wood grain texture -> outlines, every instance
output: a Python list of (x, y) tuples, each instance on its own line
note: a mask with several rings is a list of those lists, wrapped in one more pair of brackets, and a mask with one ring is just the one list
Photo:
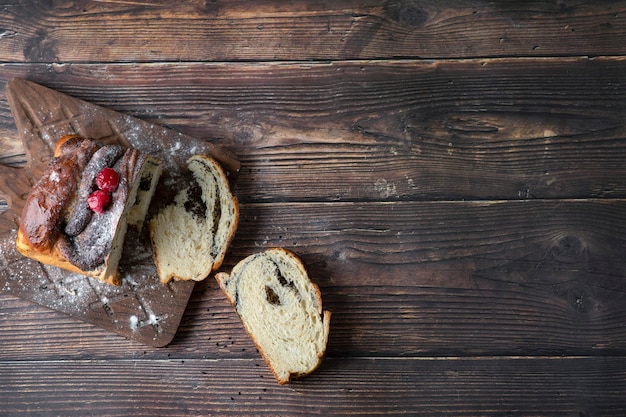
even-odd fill
[(250, 253), (281, 245), (299, 253), (322, 291), (324, 306), (333, 312), (327, 358), (315, 373), (284, 387), (278, 386), (212, 278), (195, 287), (173, 341), (164, 348), (147, 347), (0, 291), (0, 414), (12, 416), (53, 415), (145, 416), (268, 415), (418, 415), (495, 417), (544, 416), (590, 417), (626, 415), (626, 301), (626, 171), (626, 98), (626, 2), (577, 0), (535, 1), (416, 0), (305, 2), (221, 0), (213, 1), (58, 0), (46, 2), (15, 0), (0, 6), (0, 159), (2, 175), (26, 162), (2, 87), (13, 77), (26, 78), (79, 98), (200, 139), (210, 139), (239, 155), (242, 165), (235, 191), (241, 202), (242, 222), (222, 269), (226, 270)]
[[(3, 80), (27, 74), (61, 91), (138, 118), (166, 126), (195, 137), (211, 139), (236, 153), (243, 163), (236, 191), (241, 201), (343, 201), (568, 198), (623, 198), (626, 194), (626, 166), (622, 163), (626, 148), (626, 74), (626, 60), (619, 58), (590, 59), (514, 59), (434, 62), (403, 61), (290, 64), (208, 64), (94, 65), (66, 64), (58, 74), (44, 66), (2, 65), (0, 75)], [(11, 120), (2, 119), (0, 126), (7, 126), (2, 140), (11, 150)]]
[(327, 3), (299, 1), (278, 4), (267, 0), (251, 3), (240, 0), (207, 2), (194, 0), (161, 2), (109, 1), (78, 1), (33, 2), (21, 0), (12, 2), (0, 10), (0, 56), (14, 62), (97, 62), (198, 61), (259, 61), (405, 58), (446, 58), (511, 56), (622, 55), (626, 52), (626, 45), (622, 40), (626, 33), (626, 2), (605, 0), (592, 2), (583, 0), (547, 2), (540, 1), (516, 2), (511, 1), (485, 2), (469, 0), (454, 0), (434, 2), (413, 0), (365, 1), (344, 0)]
[[(279, 245), (297, 251), (307, 266), (312, 280), (320, 286), (325, 308), (334, 312), (327, 354), (341, 357), (362, 356), (569, 355), (626, 355), (626, 310), (623, 254), (626, 250), (626, 200), (598, 200), (544, 201), (345, 203), (289, 203), (241, 205), (241, 225), (222, 269), (227, 271), (246, 255)], [(82, 357), (87, 351), (91, 357), (164, 358), (171, 353), (183, 357), (258, 357), (253, 345), (242, 329), (236, 314), (211, 277), (192, 297), (176, 337), (167, 351), (150, 351), (104, 335), (52, 314), (32, 313), (28, 305), (15, 304), (15, 312), (8, 309), (0, 323), (0, 360), (17, 357), (34, 359)], [(23, 331), (33, 320), (46, 324), (48, 337)], [(114, 349), (124, 342), (124, 349)]]
[(126, 234), (124, 256), (120, 262), (120, 273), (123, 283), (119, 286), (108, 285), (84, 276), (49, 267), (20, 255), (15, 248), (18, 224), (24, 200), (52, 157), (56, 143), (63, 135), (76, 134), (106, 143), (117, 143), (135, 148), (160, 160), (167, 180), (160, 183), (159, 193), (172, 194), (177, 191), (172, 184), (186, 168), (186, 159), (197, 152), (226, 157), (224, 166), (227, 170), (231, 162), (238, 167), (238, 161), (225, 153), (219, 147), (66, 95), (23, 79), (15, 78), (7, 84), (6, 93), (28, 161), (24, 168), (1, 166), (0, 194), (6, 198), (8, 209), (0, 214), (0, 288), (5, 291), (72, 316), (149, 345), (160, 346), (168, 344), (175, 334), (193, 287), (193, 282), (174, 282), (164, 286), (158, 280), (147, 230), (143, 234), (130, 231)]
[(363, 359), (359, 358), (328, 358), (315, 374), (284, 387), (278, 386), (261, 360), (169, 360), (89, 361), (82, 360), (35, 362), (26, 361), (0, 362), (0, 404), (11, 411), (10, 416), (30, 416), (45, 413), (68, 416), (82, 416), (96, 411), (100, 416), (181, 416), (214, 414), (221, 415), (353, 415), (361, 410), (366, 415), (429, 415), (462, 416), (506, 415), (521, 416), (554, 415), (577, 416), (583, 415), (622, 416), (626, 410), (622, 394), (626, 386), (626, 369), (621, 358), (603, 357), (599, 358), (435, 358), (423, 360), (408, 358)]

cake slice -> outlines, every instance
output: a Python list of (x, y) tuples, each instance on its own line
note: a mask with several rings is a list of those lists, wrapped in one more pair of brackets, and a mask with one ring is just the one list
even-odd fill
[(226, 251), (238, 225), (239, 211), (237, 199), (231, 193), (227, 177), (219, 164), (208, 155), (198, 154), (189, 158), (187, 164), (192, 176), (189, 185), (183, 188), (176, 196), (173, 203), (162, 208), (151, 220), (149, 224), (154, 255), (160, 281), (165, 284), (173, 279), (201, 281), (222, 264)]
[(29, 192), (22, 213), (16, 244), (17, 250), (24, 255), (40, 262), (99, 279), (114, 285), (121, 285), (118, 266), (128, 225), (141, 229), (161, 172), (161, 165), (158, 160), (135, 149), (115, 144), (104, 145), (98, 142), (75, 135), (66, 135), (57, 142), (53, 158), (48, 165), (42, 176)]
[(279, 384), (285, 384), (293, 377), (309, 374), (319, 366), (325, 353), (329, 333), (331, 312), (322, 310), (322, 301), (319, 289), (309, 278), (304, 266), (299, 258), (292, 252), (283, 248), (273, 248), (246, 258), (237, 264), (229, 274), (223, 273), (216, 274), (216, 279), (228, 299), (235, 308), (246, 330), (251, 337)]

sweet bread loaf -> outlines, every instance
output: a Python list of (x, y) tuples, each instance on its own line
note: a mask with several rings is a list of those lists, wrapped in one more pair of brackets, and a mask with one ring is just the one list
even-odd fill
[(310, 279), (300, 259), (291, 251), (281, 248), (273, 248), (246, 258), (237, 264), (230, 274), (222, 273), (215, 274), (220, 287), (236, 310), (244, 326), (279, 383), (286, 384), (292, 376), (302, 376), (310, 373), (318, 367), (325, 353), (329, 332), (331, 312), (322, 310), (322, 301), (319, 289)]
[(227, 177), (219, 164), (208, 155), (197, 154), (188, 159), (187, 165), (193, 177), (189, 182), (176, 196), (173, 203), (162, 208), (149, 222), (154, 256), (160, 281), (165, 284), (173, 279), (201, 281), (222, 264), (228, 246), (238, 225), (239, 211), (237, 199), (231, 193)]
[(76, 135), (66, 135), (57, 142), (54, 155), (40, 179), (31, 189), (22, 212), (16, 244), (17, 250), (24, 255), (40, 262), (96, 278), (117, 286), (121, 283), (118, 266), (128, 225), (141, 228), (161, 172), (161, 165), (158, 160), (137, 150), (114, 144), (105, 145)]

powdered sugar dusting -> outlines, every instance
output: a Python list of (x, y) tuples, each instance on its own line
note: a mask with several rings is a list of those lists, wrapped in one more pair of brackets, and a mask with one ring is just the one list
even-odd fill
[(210, 154), (210, 143), (195, 139), (163, 127), (136, 120), (130, 116), (126, 117), (116, 121), (116, 128), (122, 141), (126, 142), (132, 146), (161, 160), (164, 172), (169, 175), (176, 176), (180, 174), (182, 169), (185, 169), (187, 159), (198, 153)]
[[(0, 238), (0, 290), (5, 291), (56, 310), (112, 330), (128, 337), (136, 337), (144, 340), (147, 335), (156, 343), (169, 327), (177, 327), (183, 310), (172, 309), (172, 301), (181, 296), (188, 297), (192, 287), (184, 283), (171, 283), (163, 286), (159, 281), (153, 259), (145, 255), (145, 249), (132, 243), (140, 238), (136, 233), (130, 233), (131, 239), (125, 247), (130, 259), (140, 260), (130, 264), (125, 262), (123, 266), (123, 282), (121, 286), (114, 286), (95, 279), (37, 262), (22, 256), (15, 249), (16, 230), (8, 237)], [(134, 253), (133, 247), (137, 248), (140, 253)]]
[[(159, 282), (149, 242), (145, 235), (138, 235), (126, 241), (120, 267), (122, 285), (118, 287), (50, 266), (44, 266), (19, 254), (15, 249), (16, 230), (0, 236), (0, 289), (145, 343), (156, 345), (167, 343), (177, 328), (193, 286), (191, 282), (175, 282), (164, 286)], [(52, 107), (29, 102), (29, 108), (43, 109), (35, 114), (26, 114), (26, 109), (16, 109), (16, 122), (22, 119), (29, 128), (18, 128), (26, 143), (43, 142), (51, 149), (61, 135), (74, 133), (106, 143), (118, 143), (136, 148), (161, 160), (165, 176), (160, 184), (165, 193), (177, 184), (176, 180), (186, 169), (186, 160), (195, 153), (210, 153), (212, 148), (209, 143), (82, 101), (25, 81), (21, 88), (41, 89), (41, 94), (31, 94), (32, 97), (46, 97), (53, 92), (61, 105)], [(40, 155), (36, 161), (28, 161), (42, 171), (50, 155)], [(53, 181), (61, 180), (52, 176)]]

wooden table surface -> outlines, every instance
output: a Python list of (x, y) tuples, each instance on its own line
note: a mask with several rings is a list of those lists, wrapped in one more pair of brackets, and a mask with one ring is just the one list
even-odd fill
[[(196, 285), (174, 340), (164, 348), (149, 347), (0, 291), (0, 416), (87, 416), (332, 415), (559, 416), (625, 416), (626, 407), (626, 1), (525, 1), (435, 0), (291, 2), (225, 0), (153, 1), (149, 0), (41, 1), (16, 0), (0, 4), (0, 90), (14, 77), (25, 78), (70, 95), (199, 138), (208, 139), (236, 153), (242, 165), (234, 190), (241, 204), (241, 222), (222, 269), (226, 271), (246, 256), (275, 245), (299, 253), (333, 314), (326, 359), (314, 374), (279, 387), (212, 277)], [(0, 163), (18, 166), (26, 161), (4, 91), (0, 95)]]

